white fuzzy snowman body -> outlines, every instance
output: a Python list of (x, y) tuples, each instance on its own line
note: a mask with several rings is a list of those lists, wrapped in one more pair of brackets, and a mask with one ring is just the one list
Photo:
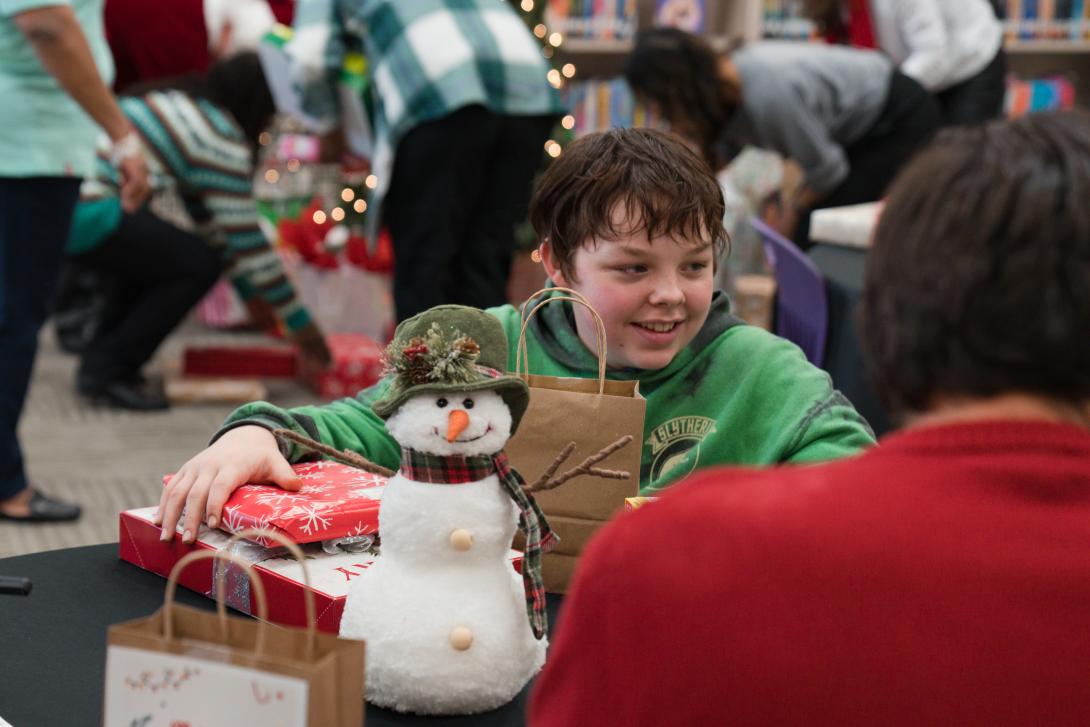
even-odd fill
[[(508, 555), (519, 517), (517, 508), (494, 474), (478, 481), (461, 484), (438, 484), (413, 481), (399, 473), (390, 479), (384, 491), (380, 513), (381, 556), (355, 580), (348, 595), (340, 628), (340, 636), (366, 640), (366, 696), (373, 704), (421, 714), (463, 714), (491, 710), (511, 700), (543, 665), (547, 641), (535, 639), (527, 618), (522, 577), (513, 569)], [(388, 431), (403, 446), (435, 455), (486, 455), (500, 452), (510, 433), (511, 415), (501, 397), (491, 390), (466, 394), (422, 394), (407, 401), (387, 422)], [(469, 422), (454, 441), (447, 441), (449, 413), (457, 408), (466, 412)]]

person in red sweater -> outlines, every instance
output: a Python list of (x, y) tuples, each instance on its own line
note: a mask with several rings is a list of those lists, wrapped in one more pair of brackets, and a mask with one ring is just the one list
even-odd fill
[(1090, 329), (1090, 116), (1063, 112), (944, 132), (894, 183), (868, 259), (861, 325), (865, 354), (886, 404), (900, 414), (905, 427), (859, 457), (830, 464), (763, 470), (715, 469), (696, 474), (656, 502), (613, 522), (589, 545), (561, 612), (548, 661), (531, 698), (532, 725), (751, 725), (1090, 724)]

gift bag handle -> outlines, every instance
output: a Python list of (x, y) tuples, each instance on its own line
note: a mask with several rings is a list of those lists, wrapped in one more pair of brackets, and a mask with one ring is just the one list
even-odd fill
[[(258, 539), (272, 540), (287, 548), (292, 557), (299, 562), (303, 575), (306, 622), (307, 626), (306, 657), (307, 662), (313, 660), (317, 635), (315, 599), (310, 586), (309, 574), (305, 561), (305, 557), (298, 545), (281, 534), (271, 530), (258, 528), (249, 528), (234, 533), (227, 542), (223, 549), (229, 550), (230, 546), (243, 539), (253, 540)], [(226, 606), (222, 598), (217, 598), (217, 609), (222, 618), (226, 618)], [(223, 581), (217, 581), (217, 586), (221, 585)]]
[[(218, 550), (202, 550), (188, 553), (176, 563), (169, 574), (164, 599), (164, 619), (163, 628), (165, 641), (170, 642), (174, 639), (173, 618), (174, 602), (178, 578), (185, 567), (197, 561), (220, 558), (228, 560), (241, 567), (247, 575), (254, 589), (256, 597), (259, 623), (255, 640), (254, 654), (259, 657), (264, 653), (265, 632), (267, 617), (267, 600), (263, 584), (258, 576), (252, 570), (249, 563), (239, 556)], [(218, 604), (222, 606), (223, 594), (223, 577), (216, 581), (216, 599)], [(228, 628), (228, 622), (225, 608), (221, 608), (219, 612), (222, 628), (225, 634)]]
[[(606, 362), (606, 334), (604, 324), (599, 314), (582, 294), (572, 289), (558, 286), (539, 290), (528, 297), (521, 307), (523, 315), (516, 355), (515, 374), (522, 376), (529, 377), (529, 361), (527, 345), (525, 339), (530, 321), (541, 308), (552, 302), (567, 301), (583, 305), (590, 313), (595, 324), (598, 367), (598, 395), (604, 394)], [(555, 291), (562, 291), (565, 295), (548, 298), (537, 303), (527, 313), (526, 308), (532, 299)]]

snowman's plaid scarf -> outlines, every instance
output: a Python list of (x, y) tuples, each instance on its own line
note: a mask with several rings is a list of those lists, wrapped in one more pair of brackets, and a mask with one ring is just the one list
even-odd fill
[(524, 478), (510, 466), (505, 454), (470, 456), (440, 456), (403, 448), (399, 472), (402, 476), (415, 481), (436, 484), (462, 484), (481, 480), (495, 473), (502, 487), (520, 509), (519, 527), (525, 534), (526, 545), (521, 568), (525, 592), (527, 613), (535, 638), (540, 639), (545, 634), (547, 623), (544, 588), (541, 576), (541, 557), (559, 541), (533, 497), (523, 490)]

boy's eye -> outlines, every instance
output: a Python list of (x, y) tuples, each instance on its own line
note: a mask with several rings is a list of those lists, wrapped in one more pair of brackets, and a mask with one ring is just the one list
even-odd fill
[(693, 272), (699, 272), (704, 270), (709, 267), (708, 263), (704, 262), (694, 262), (687, 265), (687, 269)]
[(616, 270), (623, 273), (632, 274), (641, 274), (647, 272), (647, 266), (640, 264), (634, 264), (632, 265), (617, 266)]
[(448, 403), (447, 399), (441, 397), (441, 398), (437, 399), (436, 403), (437, 407), (442, 408), (446, 407)]

